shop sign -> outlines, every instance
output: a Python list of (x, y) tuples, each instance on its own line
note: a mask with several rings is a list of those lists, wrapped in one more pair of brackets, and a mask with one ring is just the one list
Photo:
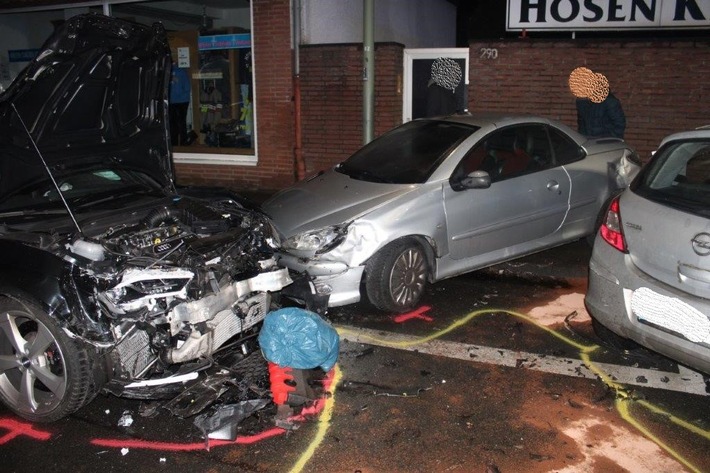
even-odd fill
[(682, 29), (710, 27), (710, 1), (706, 0), (508, 0), (506, 29), (510, 31), (529, 30), (564, 31), (585, 30)]
[(211, 50), (234, 49), (238, 49), (251, 48), (251, 34), (247, 33), (241, 34), (224, 34), (220, 35), (198, 36), (198, 48), (200, 51)]

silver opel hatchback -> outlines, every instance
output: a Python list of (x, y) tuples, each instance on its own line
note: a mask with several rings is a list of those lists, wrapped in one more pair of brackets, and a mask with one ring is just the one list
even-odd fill
[(611, 202), (595, 242), (590, 264), (589, 285), (585, 301), (594, 323), (594, 327), (600, 337), (620, 346), (628, 339), (696, 369), (710, 373), (710, 128), (671, 135), (664, 139), (656, 153), (627, 190)]
[(386, 311), (403, 312), (416, 306), (427, 284), (593, 234), (600, 211), (609, 195), (624, 186), (637, 167), (628, 159), (637, 156), (622, 139), (588, 139), (555, 120), (526, 115), (474, 114), (412, 121), (398, 127), (376, 139), (332, 169), (320, 173), (276, 194), (262, 206), (286, 238), (278, 255), (280, 264), (309, 277), (313, 295), (333, 306), (358, 302), (363, 294), (375, 306)]

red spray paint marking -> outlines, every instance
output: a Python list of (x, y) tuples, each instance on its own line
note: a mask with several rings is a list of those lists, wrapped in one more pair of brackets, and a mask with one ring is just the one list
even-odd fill
[(399, 315), (394, 318), (394, 322), (398, 323), (402, 323), (409, 320), (417, 318), (428, 322), (432, 322), (433, 318), (423, 314), (432, 308), (429, 306), (422, 306), (414, 311)]
[[(115, 448), (130, 448), (165, 451), (187, 451), (206, 450), (206, 442), (180, 443), (141, 440), (133, 439), (92, 439), (90, 443), (97, 446)], [(273, 428), (252, 436), (237, 437), (234, 441), (222, 440), (209, 440), (209, 447), (242, 444), (251, 444), (279, 435), (284, 434), (286, 430), (279, 428)]]
[(37, 430), (29, 423), (22, 422), (7, 418), (0, 419), (0, 428), (8, 429), (8, 432), (0, 438), (0, 445), (4, 445), (11, 440), (21, 435), (27, 436), (33, 439), (38, 440), (45, 441), (50, 439), (52, 434), (48, 432)]

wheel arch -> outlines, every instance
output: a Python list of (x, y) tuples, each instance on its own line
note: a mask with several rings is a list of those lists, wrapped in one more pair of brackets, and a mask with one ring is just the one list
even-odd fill
[(99, 341), (103, 342), (111, 340), (108, 322), (90, 314), (88, 308), (91, 304), (86, 296), (89, 292), (81, 280), (81, 269), (74, 264), (61, 258), (50, 252), (10, 240), (0, 240), (0, 251), (3, 255), (0, 265), (0, 295), (25, 298), (37, 304), (61, 326), (90, 341)]
[[(436, 244), (433, 238), (427, 236), (425, 235), (417, 234), (415, 235), (406, 235), (398, 237), (388, 242), (372, 254), (363, 264), (366, 266), (368, 261), (375, 257), (376, 254), (380, 252), (385, 248), (391, 245), (406, 242), (415, 244), (422, 248), (426, 257), (428, 268), (428, 281), (433, 282), (435, 272), (434, 270), (436, 263)], [(363, 272), (361, 283), (364, 283), (365, 277), (365, 272)]]

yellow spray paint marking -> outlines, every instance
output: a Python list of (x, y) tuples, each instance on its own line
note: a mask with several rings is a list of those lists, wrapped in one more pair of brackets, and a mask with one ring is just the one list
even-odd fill
[[(455, 321), (447, 327), (431, 334), (417, 339), (398, 342), (392, 342), (365, 335), (364, 337), (377, 342), (382, 345), (390, 346), (394, 348), (401, 348), (413, 346), (428, 342), (439, 338), (465, 325), (478, 316), (489, 314), (503, 313), (515, 316), (525, 320), (537, 326), (551, 335), (578, 349), (583, 353), (587, 353), (597, 349), (598, 345), (583, 345), (557, 332), (537, 323), (534, 319), (526, 315), (506, 310), (486, 309), (473, 312), (462, 318)], [(337, 328), (339, 333), (352, 333), (349, 329)]]
[[(424, 337), (397, 342), (381, 339), (365, 334), (357, 334), (361, 339), (370, 340), (379, 345), (395, 348), (406, 348), (426, 343), (439, 338), (465, 325), (478, 316), (487, 314), (504, 313), (525, 320), (580, 351), (580, 358), (587, 367), (593, 372), (610, 388), (617, 394), (615, 405), (621, 417), (674, 458), (693, 472), (701, 471), (672, 448), (654, 435), (636, 419), (632, 416), (629, 407), (632, 402), (653, 412), (662, 415), (677, 425), (705, 439), (710, 441), (710, 431), (702, 429), (688, 422), (678, 418), (672, 414), (646, 401), (633, 399), (626, 388), (613, 380), (600, 369), (590, 358), (590, 354), (600, 347), (596, 345), (585, 345), (577, 342), (539, 323), (534, 319), (524, 314), (506, 310), (487, 309), (472, 312), (462, 318), (455, 321), (447, 327)], [(355, 334), (351, 329), (337, 328), (340, 335)]]
[(330, 424), (335, 403), (335, 395), (336, 387), (342, 378), (342, 374), (340, 369), (336, 364), (335, 371), (330, 390), (331, 395), (326, 401), (323, 409), (318, 418), (318, 428), (314, 438), (306, 449), (301, 455), (299, 459), (289, 472), (293, 473), (297, 473), (301, 472), (307, 463), (312, 457), (317, 449), (324, 439)]
[[(611, 389), (615, 391), (616, 395), (615, 406), (621, 417), (674, 458), (692, 471), (700, 473), (700, 469), (695, 466), (655, 435), (635, 418), (630, 411), (630, 405), (639, 405), (654, 413), (662, 415), (675, 424), (705, 439), (710, 441), (710, 431), (702, 429), (677, 417), (661, 408), (646, 401), (632, 398), (626, 388), (613, 380), (597, 366), (590, 358), (590, 354), (600, 347), (596, 345), (585, 345), (575, 341), (539, 323), (534, 319), (524, 314), (506, 310), (487, 309), (472, 312), (443, 329), (423, 337), (399, 342), (394, 342), (367, 335), (359, 334), (361, 338), (370, 340), (380, 345), (395, 348), (405, 348), (422, 344), (439, 338), (465, 325), (477, 317), (488, 314), (504, 313), (525, 320), (546, 332), (580, 351), (580, 359), (592, 371)], [(330, 424), (335, 403), (335, 390), (342, 377), (341, 369), (337, 365), (331, 387), (331, 397), (327, 399), (324, 408), (319, 417), (318, 429), (313, 440), (290, 471), (292, 473), (300, 473), (311, 458), (324, 439)], [(355, 334), (353, 330), (337, 327), (338, 334)]]

